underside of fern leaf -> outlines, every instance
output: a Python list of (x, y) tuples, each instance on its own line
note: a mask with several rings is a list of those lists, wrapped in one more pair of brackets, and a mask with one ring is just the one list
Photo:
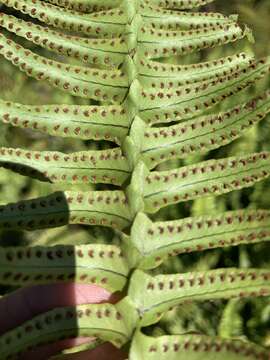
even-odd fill
[[(0, 228), (6, 230), (14, 229), (35, 230), (72, 224), (105, 226), (113, 229), (118, 241), (117, 245), (100, 244), (17, 247), (6, 244), (0, 251), (0, 284), (20, 286), (73, 281), (99, 285), (113, 292), (127, 289), (122, 300), (115, 305), (85, 305), (74, 308), (60, 308), (39, 316), (0, 337), (3, 360), (18, 356), (27, 349), (65, 337), (92, 336), (111, 342), (118, 347), (131, 343), (129, 359), (135, 360), (160, 358), (181, 359), (187, 356), (191, 359), (268, 359), (267, 350), (245, 341), (200, 335), (150, 337), (143, 334), (142, 327), (156, 324), (171, 307), (195, 301), (270, 296), (270, 270), (257, 268), (247, 269), (228, 268), (168, 275), (154, 275), (145, 272), (158, 267), (170, 257), (217, 248), (270, 241), (270, 218), (268, 209), (236, 209), (212, 215), (192, 216), (179, 219), (155, 221), (155, 213), (179, 204), (211, 196), (215, 197), (252, 186), (270, 175), (270, 153), (264, 151), (225, 157), (203, 156), (210, 151), (228, 145), (258, 125), (270, 111), (270, 90), (228, 108), (226, 100), (235, 99), (269, 73), (270, 58), (256, 59), (248, 53), (240, 53), (203, 62), (190, 61), (186, 66), (181, 60), (202, 50), (216, 48), (240, 40), (253, 41), (251, 30), (238, 22), (237, 16), (224, 16), (218, 13), (200, 12), (195, 8), (209, 4), (213, 0), (46, 0), (1, 0), (5, 10), (0, 13), (0, 54), (29, 76), (48, 83), (74, 97), (84, 98), (84, 105), (52, 104), (38, 106), (10, 101), (0, 100), (0, 119), (3, 124), (57, 137), (90, 140), (93, 148), (69, 153), (52, 150), (42, 151), (4, 146), (0, 148), (0, 166), (25, 176), (58, 185), (57, 191), (48, 195), (0, 206)], [(27, 16), (20, 19), (9, 13), (12, 9)], [(35, 53), (34, 45), (43, 48), (42, 54)], [(88, 191), (77, 190), (79, 186), (89, 186)], [(101, 139), (107, 146), (98, 146)]]

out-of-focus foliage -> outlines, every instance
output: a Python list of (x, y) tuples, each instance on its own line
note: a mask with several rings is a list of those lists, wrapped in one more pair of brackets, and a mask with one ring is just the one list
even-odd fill
[[(247, 339), (270, 347), (270, 300), (266, 299), (242, 300), (223, 302), (192, 304), (183, 305), (164, 316), (159, 324), (151, 329), (151, 333), (157, 335), (166, 334), (175, 334), (191, 332)], [(270, 258), (269, 245), (263, 243), (247, 247), (243, 246), (182, 255), (171, 259), (158, 269), (158, 273), (173, 273), (209, 269), (217, 267), (259, 267), (270, 268)], [(155, 217), (156, 221), (195, 215), (208, 214), (241, 208), (249, 207), (270, 209), (270, 180), (259, 183), (251, 189), (234, 192), (225, 196), (205, 198), (161, 210)], [(72, 97), (54, 89), (44, 82), (38, 82), (27, 77), (1, 57), (0, 62), (0, 98), (28, 104), (52, 104), (56, 103), (77, 104), (87, 104), (86, 100)], [(241, 22), (247, 23), (253, 30), (255, 41), (253, 45), (246, 43), (246, 50), (255, 53), (258, 58), (270, 53), (270, 0), (218, 0), (204, 9), (208, 11), (218, 11), (226, 14), (239, 13)], [(112, 242), (114, 236), (110, 230), (75, 226), (65, 227), (43, 231), (26, 232), (0, 231), (0, 243), (10, 244), (25, 243), (41, 245), (46, 243), (50, 245), (62, 243), (74, 243), (78, 244)], [(2, 146), (28, 148), (39, 150), (48, 149), (69, 152), (93, 148), (93, 144), (81, 141), (47, 136), (26, 130), (0, 125), (0, 142)], [(0, 168), (0, 204), (41, 196), (58, 188), (54, 185), (42, 183)], [(270, 151), (270, 116), (251, 129), (238, 140), (215, 151), (215, 155), (220, 158), (264, 150)], [(228, 55), (234, 52), (236, 47), (243, 50), (243, 41), (235, 44), (221, 47), (192, 56), (192, 60), (202, 61)], [(266, 78), (249, 91), (250, 98), (269, 86)], [(247, 96), (246, 92), (241, 95), (224, 103), (223, 107), (232, 107), (236, 101), (240, 103)], [(207, 159), (210, 154), (200, 158), (196, 157), (189, 158), (184, 162), (189, 164), (195, 161)], [(31, 50), (35, 51), (35, 45), (31, 44)], [(183, 61), (189, 63), (190, 57)], [(166, 168), (159, 165), (160, 170)]]

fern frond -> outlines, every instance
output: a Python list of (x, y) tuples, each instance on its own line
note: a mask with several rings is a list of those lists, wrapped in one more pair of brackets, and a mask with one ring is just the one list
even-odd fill
[(260, 359), (263, 360), (268, 360), (268, 352), (261, 347), (257, 345), (239, 340), (227, 340), (212, 336), (190, 334), (153, 337), (147, 336), (138, 330), (136, 333), (131, 347), (130, 360), (150, 360), (158, 358), (160, 359), (181, 360), (200, 360), (204, 358), (211, 360), (245, 360), (248, 358), (252, 360)]
[(154, 29), (151, 27), (144, 26), (141, 30), (140, 35), (138, 40), (142, 54), (148, 58), (155, 59), (166, 57), (189, 54), (199, 50), (225, 44), (247, 37), (251, 39), (251, 34), (250, 29), (246, 27), (243, 29), (236, 23), (231, 22), (230, 24), (215, 26), (210, 26), (207, 28), (192, 30), (173, 31), (159, 30)]
[(103, 0), (101, 3), (100, 0), (47, 0), (47, 2), (67, 8), (73, 10), (75, 10), (83, 12), (88, 12), (101, 11), (113, 8), (118, 6), (124, 1), (122, 0)]
[(171, 221), (151, 222), (145, 214), (139, 213), (134, 221), (130, 238), (126, 241), (131, 241), (134, 246), (140, 253), (140, 259), (136, 266), (143, 269), (150, 269), (157, 266), (169, 256), (174, 256), (181, 254), (223, 247), (234, 246), (242, 244), (253, 244), (258, 242), (270, 240), (270, 212), (266, 210), (237, 210), (221, 213), (221, 215), (192, 217)]
[(235, 55), (215, 60), (189, 65), (178, 65), (165, 63), (161, 63), (154, 61), (142, 59), (140, 60), (138, 65), (139, 69), (139, 77), (140, 83), (147, 87), (158, 88), (162, 89), (167, 88), (172, 88), (175, 86), (179, 86), (197, 83), (201, 81), (203, 82), (211, 79), (215, 80), (217, 78), (227, 76), (240, 70), (246, 68), (254, 63), (254, 57), (244, 53), (240, 53)]
[(32, 42), (57, 54), (64, 55), (75, 58), (89, 64), (108, 66), (118, 66), (123, 62), (128, 50), (124, 39), (119, 37), (110, 39), (89, 39), (76, 36), (66, 35), (65, 33), (57, 32), (49, 28), (34, 24), (0, 12), (0, 26)]
[(79, 184), (86, 183), (104, 183), (116, 185), (122, 185), (130, 175), (130, 170), (125, 157), (123, 156), (120, 148), (97, 151), (84, 151), (66, 154), (60, 152), (36, 151), (31, 151), (20, 149), (14, 149), (1, 147), (0, 150), (0, 166), (30, 177), (36, 178), (42, 181), (48, 181), (54, 183)]
[(218, 334), (220, 337), (228, 339), (243, 336), (244, 330), (244, 320), (240, 313), (245, 303), (244, 302), (239, 300), (240, 299), (231, 299), (226, 305), (223, 311), (221, 319), (219, 325), (218, 330)]
[(203, 15), (199, 12), (186, 12), (182, 11), (180, 17), (177, 12), (173, 10), (168, 10), (162, 9), (147, 5), (149, 6), (142, 6), (142, 16), (145, 21), (146, 22), (150, 23), (153, 28), (166, 30), (175, 30), (180, 29), (185, 30), (190, 29), (197, 29), (205, 27), (216, 26), (223, 24), (227, 24), (233, 22), (237, 20), (237, 15), (232, 15), (228, 17), (218, 13), (204, 12)]
[(147, 176), (144, 191), (145, 212), (153, 213), (165, 206), (183, 201), (195, 199), (202, 196), (217, 195), (223, 194), (238, 189), (251, 186), (257, 182), (268, 177), (270, 173), (269, 156), (268, 152), (263, 152), (240, 157), (231, 157), (223, 159), (206, 161), (174, 170), (166, 171), (156, 171), (152, 172)]
[(0, 34), (0, 52), (4, 57), (29, 75), (39, 80), (47, 80), (53, 86), (75, 96), (104, 101), (110, 100), (114, 102), (121, 102), (124, 98), (126, 94), (128, 86), (128, 82), (126, 76), (119, 70), (100, 70), (60, 63), (35, 54), (31, 51), (24, 48), (20, 45)]
[(98, 285), (107, 289), (112, 292), (123, 289), (127, 280), (129, 269), (121, 251), (117, 246), (96, 244), (94, 245), (72, 246), (66, 245), (61, 245), (46, 247), (37, 246), (32, 248), (18, 247), (8, 247), (0, 249), (0, 284), (18, 285), (23, 286), (37, 284), (58, 283), (74, 281), (78, 283), (90, 283)]
[(120, 9), (105, 11), (105, 12), (89, 14), (84, 14), (59, 7), (40, 0), (22, 0), (18, 1), (14, 0), (2, 0), (2, 3), (34, 18), (49, 25), (55, 26), (57, 28), (83, 33), (89, 35), (111, 37), (118, 35), (124, 32), (127, 21), (124, 11)]
[(42, 106), (26, 105), (9, 102), (0, 101), (0, 121), (17, 127), (30, 129), (36, 131), (55, 136), (68, 137), (82, 139), (105, 140), (114, 142), (118, 144), (122, 143), (127, 135), (130, 127), (127, 111), (122, 106), (116, 105), (107, 106), (65, 105), (46, 105)]
[(167, 8), (171, 9), (180, 10), (190, 9), (205, 5), (210, 3), (214, 1), (215, 0), (156, 0), (148, 1), (150, 0), (145, 0), (146, 5), (147, 4), (152, 4), (161, 8)]
[[(166, 267), (183, 273), (171, 275), (151, 275), (142, 271), (154, 269), (170, 256), (216, 248), (270, 241), (270, 214), (268, 210), (233, 210), (217, 214), (189, 217), (171, 221), (151, 221), (146, 214), (155, 214), (164, 207), (211, 195), (216, 196), (251, 186), (270, 176), (269, 152), (263, 152), (203, 161), (174, 169), (170, 165), (156, 169), (157, 165), (172, 159), (184, 159), (193, 154), (200, 155), (230, 143), (255, 125), (269, 113), (269, 91), (258, 97), (227, 110), (208, 112), (218, 105), (223, 108), (223, 101), (254, 85), (270, 72), (270, 57), (259, 60), (245, 53), (189, 65), (179, 64), (179, 56), (192, 54), (191, 59), (199, 59), (196, 52), (243, 40), (254, 41), (250, 29), (239, 24), (237, 16), (224, 16), (218, 13), (189, 12), (194, 8), (211, 3), (213, 0), (46, 0), (2, 0), (3, 5), (33, 18), (33, 23), (0, 12), (0, 25), (5, 33), (12, 33), (57, 55), (55, 60), (34, 53), (0, 33), (0, 54), (28, 75), (39, 80), (47, 80), (49, 84), (71, 95), (91, 100), (88, 105), (50, 105), (36, 106), (0, 101), (0, 121), (11, 126), (35, 130), (49, 135), (87, 140), (102, 140), (114, 142), (116, 146), (96, 145), (97, 150), (81, 151), (67, 154), (55, 151), (36, 151), (5, 147), (0, 148), (0, 166), (45, 181), (62, 184), (103, 183), (99, 191), (62, 191), (43, 197), (0, 206), (0, 230), (20, 229), (31, 230), (74, 224), (108, 226), (114, 230), (120, 245), (71, 245), (0, 248), (0, 283), (11, 285), (39, 284), (74, 281), (102, 286), (111, 291), (127, 289), (127, 296), (115, 305), (84, 305), (73, 308), (56, 309), (35, 318), (0, 337), (1, 356), (6, 360), (17, 356), (34, 346), (55, 341), (61, 337), (92, 336), (121, 347), (131, 341), (130, 360), (160, 358), (200, 360), (205, 357), (215, 360), (254, 358), (266, 360), (269, 354), (258, 346), (233, 340), (193, 335), (152, 338), (141, 334), (141, 327), (156, 324), (171, 307), (187, 302), (268, 296), (270, 292), (270, 269), (242, 269), (232, 268), (209, 270), (208, 257), (186, 270), (185, 260), (173, 258), (174, 265)], [(175, 214), (186, 214), (185, 210), (176, 208), (166, 219), (172, 219)], [(200, 263), (205, 271), (193, 271)], [(85, 64), (77, 66), (73, 59)]]
[(24, 351), (32, 349), (34, 346), (46, 344), (65, 338), (82, 337), (97, 337), (105, 341), (109, 341), (117, 347), (120, 347), (127, 342), (133, 329), (130, 325), (130, 321), (125, 321), (125, 312), (129, 310), (129, 316), (133, 323), (136, 316), (127, 302), (123, 301), (115, 305), (109, 304), (100, 304), (82, 305), (74, 307), (57, 308), (34, 318), (13, 330), (8, 332), (0, 338), (1, 354), (3, 360), (7, 360), (12, 356), (18, 356)]
[(197, 272), (169, 275), (163, 275), (151, 276), (139, 270), (135, 270), (131, 279), (128, 295), (134, 303), (141, 318), (140, 322), (141, 326), (146, 326), (157, 322), (164, 312), (175, 306), (187, 301), (204, 300), (229, 299), (237, 297), (242, 298), (246, 297), (269, 296), (270, 292), (270, 273), (268, 269), (243, 269), (228, 268), (224, 269), (211, 270), (203, 272)]
[(175, 158), (185, 158), (193, 153), (202, 154), (210, 150), (218, 148), (227, 144), (240, 137), (246, 131), (263, 119), (270, 111), (270, 91), (245, 104), (239, 105), (227, 111), (212, 115), (199, 117), (194, 119), (183, 122), (178, 125), (163, 127), (148, 128), (144, 135), (146, 141), (143, 143), (141, 152), (144, 163), (151, 168), (164, 161)]
[(128, 200), (123, 191), (107, 191), (77, 192), (67, 191), (65, 192), (57, 192), (47, 196), (29, 200), (24, 200), (17, 203), (0, 206), (0, 228), (9, 229), (21, 228), (30, 230), (53, 227), (62, 226), (66, 224), (75, 224), (94, 225), (109, 226), (115, 228), (121, 229), (129, 227), (132, 217), (128, 204)]
[(231, 96), (237, 94), (244, 89), (249, 87), (269, 72), (270, 59), (266, 58), (251, 64), (237, 72), (227, 76), (216, 79), (212, 79), (187, 86), (179, 87), (179, 89), (168, 90), (147, 88), (143, 89), (138, 83), (134, 83), (131, 89), (133, 98), (137, 99), (140, 98), (140, 115), (147, 123), (152, 124), (162, 123), (181, 120), (188, 119), (201, 114), (207, 110), (211, 109), (213, 106)]

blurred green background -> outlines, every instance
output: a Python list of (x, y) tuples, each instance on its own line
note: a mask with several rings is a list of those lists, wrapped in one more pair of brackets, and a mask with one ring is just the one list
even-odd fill
[[(216, 302), (187, 305), (171, 312), (162, 319), (160, 323), (149, 330), (152, 334), (194, 332), (239, 337), (251, 340), (270, 347), (270, 300), (266, 298), (253, 300), (235, 300), (228, 302)], [(220, 57), (242, 51), (254, 52), (258, 58), (270, 54), (270, 0), (218, 0), (204, 8), (208, 11), (216, 11), (228, 14), (239, 13), (241, 23), (246, 23), (253, 29), (255, 40), (254, 45), (244, 41), (207, 51), (179, 60), (185, 62), (197, 62)], [(182, 272), (220, 267), (261, 267), (270, 268), (270, 253), (268, 243), (255, 245), (213, 250), (174, 258), (154, 272)], [(169, 207), (159, 212), (154, 218), (159, 220), (175, 219), (191, 215), (197, 215), (247, 207), (262, 208), (270, 208), (270, 181), (265, 181), (251, 188), (215, 198), (209, 198)], [(51, 104), (56, 103), (79, 104), (89, 104), (87, 100), (72, 97), (54, 89), (45, 83), (28, 78), (5, 60), (0, 57), (0, 99), (29, 104)], [(30, 232), (14, 231), (0, 231), (0, 242), (2, 246), (21, 244), (35, 245), (39, 244), (74, 243), (81, 244), (91, 242), (117, 242), (118, 240), (110, 230), (96, 227), (88, 228), (80, 226), (67, 226), (56, 229)], [(37, 132), (13, 128), (9, 126), (0, 124), (0, 146), (29, 148), (37, 150), (53, 150), (69, 152), (93, 148), (101, 149), (107, 146), (102, 142), (97, 144), (75, 140), (64, 139), (43, 135)], [(181, 162), (176, 161), (160, 166), (160, 169), (170, 166), (178, 166), (212, 157), (218, 158), (255, 151), (270, 150), (270, 117), (268, 116), (261, 124), (244, 133), (242, 138), (229, 145), (207, 154), (203, 157), (193, 157)], [(47, 194), (60, 188), (54, 185), (40, 182), (15, 174), (8, 170), (0, 169), (0, 205)], [(261, 92), (269, 86), (269, 78), (261, 81), (254, 87), (239, 96), (224, 103), (221, 108), (230, 107)], [(46, 56), (56, 58), (33, 44), (20, 40), (27, 48)], [(0, 294), (4, 294), (11, 289), (0, 287)], [(59, 61), (64, 59), (58, 56)]]

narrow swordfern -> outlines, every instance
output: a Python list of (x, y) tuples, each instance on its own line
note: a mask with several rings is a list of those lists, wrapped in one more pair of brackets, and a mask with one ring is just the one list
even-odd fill
[[(146, 335), (141, 328), (156, 324), (171, 307), (193, 301), (270, 296), (270, 271), (266, 269), (243, 269), (231, 268), (158, 275), (151, 271), (173, 256), (210, 249), (256, 243), (270, 240), (270, 212), (264, 209), (240, 209), (221, 213), (157, 222), (153, 214), (170, 205), (223, 194), (251, 186), (270, 176), (270, 155), (267, 151), (186, 163), (180, 162), (195, 154), (199, 157), (232, 142), (261, 121), (270, 111), (270, 91), (226, 109), (217, 107), (229, 98), (234, 98), (270, 73), (270, 57), (258, 60), (248, 53), (241, 53), (201, 63), (179, 64), (183, 56), (243, 39), (253, 40), (250, 28), (239, 24), (236, 15), (227, 17), (218, 13), (200, 12), (193, 9), (212, 2), (212, 0), (0, 0), (6, 10), (14, 9), (28, 16), (19, 19), (3, 10), (0, 14), (0, 52), (7, 60), (31, 77), (42, 80), (71, 95), (90, 100), (88, 105), (29, 105), (0, 100), (0, 119), (5, 124), (55, 136), (94, 141), (102, 140), (111, 145), (106, 149), (67, 153), (5, 147), (0, 148), (0, 166), (45, 182), (60, 184), (64, 189), (41, 197), (0, 206), (0, 228), (5, 229), (19, 229), (32, 230), (63, 226), (69, 224), (98, 225), (113, 228), (118, 239), (118, 245), (93, 244), (21, 247), (0, 247), (0, 283), (19, 286), (73, 281), (100, 285), (111, 291), (125, 290), (125, 296), (117, 304), (83, 305), (77, 307), (53, 309), (30, 320), (0, 337), (1, 359), (10, 359), (35, 346), (74, 336), (93, 336), (121, 348), (128, 343), (130, 360), (160, 359), (269, 359), (268, 350), (243, 340), (195, 334), (166, 335), (155, 337)], [(37, 54), (21, 45), (25, 39), (55, 54), (55, 60)], [(87, 190), (66, 190), (64, 185), (103, 184), (102, 190), (91, 187)]]

